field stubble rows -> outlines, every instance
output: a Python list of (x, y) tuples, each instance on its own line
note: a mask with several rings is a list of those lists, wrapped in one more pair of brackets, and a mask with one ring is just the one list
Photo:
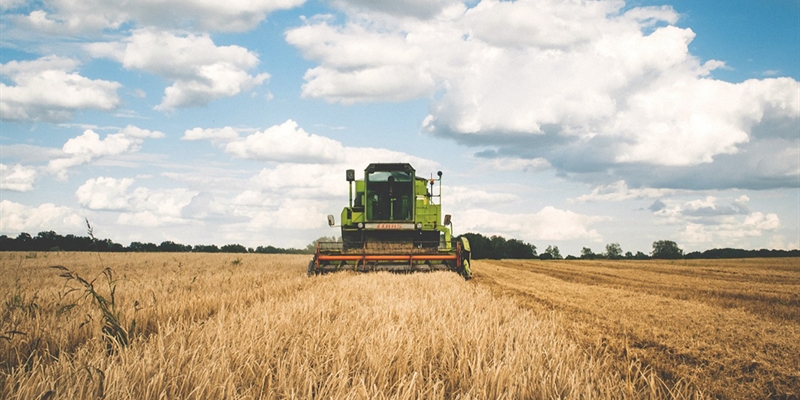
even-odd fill
[(668, 384), (677, 380), (687, 381), (707, 395), (724, 398), (798, 398), (800, 394), (800, 259), (750, 259), (748, 260), (634, 261), (487, 261), (475, 263), (476, 281), (492, 289), (494, 293), (516, 299), (524, 308), (538, 311), (557, 310), (562, 316), (571, 337), (593, 350), (618, 355), (618, 361), (632, 358), (655, 371)]
[[(5, 294), (0, 331), (0, 398), (630, 398), (664, 398), (796, 396), (798, 327), (791, 301), (796, 301), (798, 269), (754, 266), (780, 276), (763, 283), (778, 300), (760, 307), (704, 301), (723, 289), (675, 290), (646, 275), (663, 267), (665, 276), (688, 276), (692, 272), (669, 274), (672, 266), (653, 263), (635, 266), (633, 274), (616, 265), (521, 262), (475, 262), (476, 280), (467, 282), (451, 272), (409, 275), (339, 273), (307, 279), (304, 273), (308, 256), (170, 254), (0, 253), (0, 293)], [(101, 296), (110, 297), (103, 266), (112, 267), (116, 281), (115, 302), (122, 327), (136, 319), (127, 347), (110, 339), (97, 306), (74, 281), (66, 281), (52, 265), (59, 265), (91, 281)], [(707, 279), (680, 283), (676, 287), (699, 285)], [(743, 286), (754, 280), (744, 276)], [(752, 304), (745, 295), (741, 304)]]

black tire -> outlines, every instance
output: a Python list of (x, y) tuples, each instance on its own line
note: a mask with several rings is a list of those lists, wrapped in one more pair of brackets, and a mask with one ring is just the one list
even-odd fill
[(309, 262), (307, 270), (307, 276), (311, 277), (312, 276), (316, 274), (315, 268), (315, 262), (313, 259)]

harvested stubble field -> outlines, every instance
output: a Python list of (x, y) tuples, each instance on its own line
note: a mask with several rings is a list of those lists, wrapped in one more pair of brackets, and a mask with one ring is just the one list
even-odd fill
[[(2, 323), (0, 333), (0, 398), (19, 399), (94, 398), (596, 398), (797, 398), (800, 385), (800, 262), (796, 259), (656, 262), (608, 261), (475, 261), (475, 279), (467, 282), (451, 272), (409, 275), (343, 273), (306, 278), (307, 256), (211, 254), (0, 253)], [(93, 281), (94, 296), (86, 285), (65, 275)], [(101, 302), (111, 314), (103, 315)], [(114, 274), (101, 273), (108, 266)]]

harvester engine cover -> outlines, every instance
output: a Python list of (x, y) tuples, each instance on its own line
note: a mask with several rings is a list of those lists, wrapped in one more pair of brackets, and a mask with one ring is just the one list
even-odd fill
[[(317, 243), (315, 256), (308, 266), (309, 275), (345, 270), (364, 271), (418, 272), (443, 270), (457, 272), (467, 279), (471, 279), (469, 242), (464, 237), (452, 239), (450, 215), (446, 215), (442, 224), (441, 203), (441, 172), (434, 178), (417, 177), (414, 169), (409, 163), (373, 163), (365, 169), (363, 179), (355, 179), (355, 170), (346, 170), (346, 178), (350, 187), (350, 201), (341, 214), (341, 241)], [(329, 225), (335, 226), (334, 216), (328, 216)]]

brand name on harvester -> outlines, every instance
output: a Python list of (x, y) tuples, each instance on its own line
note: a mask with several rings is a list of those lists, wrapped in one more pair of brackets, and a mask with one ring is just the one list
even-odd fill
[(400, 224), (377, 224), (376, 227), (376, 229), (401, 229), (403, 226)]
[(374, 223), (372, 224), (366, 224), (366, 228), (369, 229), (392, 230), (409, 229), (414, 229), (414, 224), (394, 223)]

